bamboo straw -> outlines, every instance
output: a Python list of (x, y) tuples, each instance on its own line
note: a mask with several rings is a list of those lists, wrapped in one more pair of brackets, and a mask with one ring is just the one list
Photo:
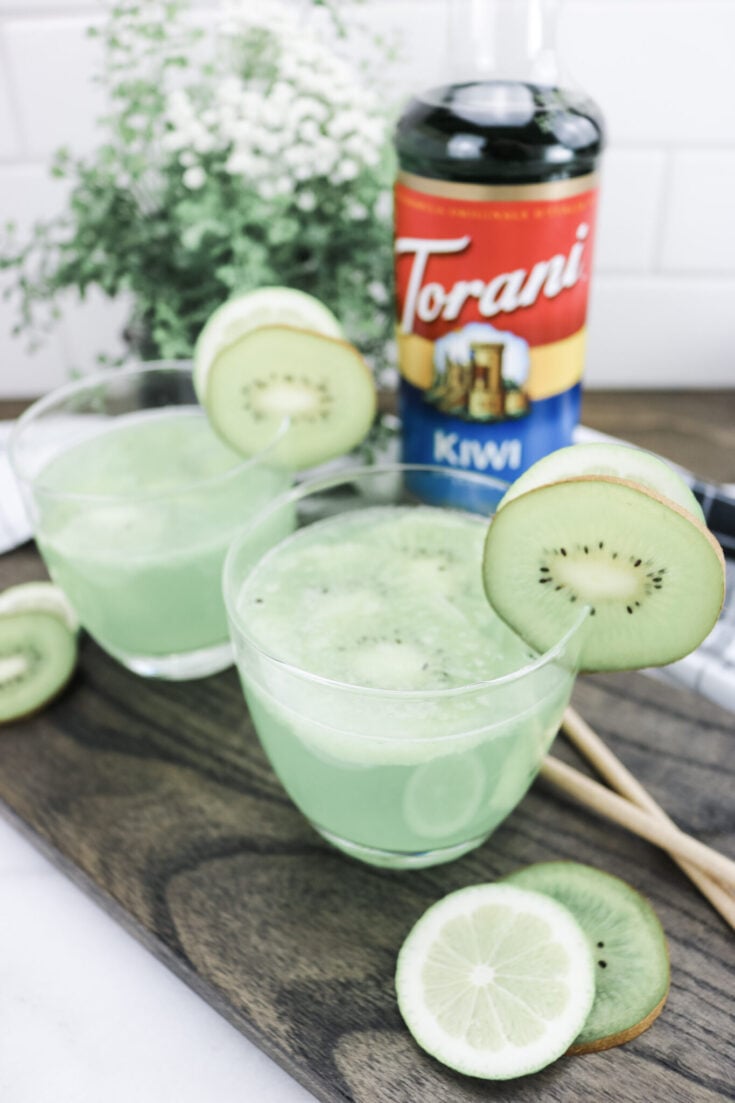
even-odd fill
[(674, 855), (695, 864), (725, 884), (735, 887), (735, 862), (687, 835), (670, 823), (662, 821), (552, 756), (547, 755), (541, 768), (541, 776), (589, 807)]
[[(569, 740), (612, 787), (639, 807), (667, 823), (673, 822), (663, 809), (580, 715), (570, 707), (565, 710), (562, 728)], [(672, 855), (682, 870), (730, 926), (735, 930), (735, 897), (720, 884), (695, 865)]]

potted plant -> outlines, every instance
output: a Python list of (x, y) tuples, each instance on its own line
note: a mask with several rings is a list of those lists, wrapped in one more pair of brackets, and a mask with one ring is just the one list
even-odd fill
[[(61, 149), (51, 171), (71, 184), (68, 206), (58, 218), (36, 224), (28, 240), (21, 241), (10, 226), (0, 253), (0, 266), (15, 277), (6, 295), (18, 306), (17, 330), (35, 338), (54, 320), (58, 296), (72, 288), (82, 296), (94, 286), (110, 296), (127, 295), (132, 305), (125, 336), (132, 353), (147, 359), (187, 357), (208, 314), (234, 292), (269, 285), (290, 285), (318, 296), (339, 316), (347, 333), (380, 371), (391, 329), (390, 160), (387, 113), (375, 89), (380, 86), (347, 60), (351, 26), (329, 0), (298, 4), (284, 0), (240, 0), (222, 7), (212, 35), (192, 29), (184, 0), (117, 0), (106, 25), (95, 33), (103, 39), (104, 63), (100, 77), (110, 107), (100, 122), (102, 142), (91, 156), (81, 158)], [(384, 65), (384, 50), (374, 56)]]

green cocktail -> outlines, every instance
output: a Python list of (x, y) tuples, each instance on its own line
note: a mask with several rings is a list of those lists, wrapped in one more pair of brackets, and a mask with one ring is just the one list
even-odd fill
[[(336, 846), (369, 862), (400, 868), (427, 865), (454, 858), (482, 842), (523, 797), (554, 737), (576, 673), (576, 629), (544, 656), (537, 655), (492, 612), (482, 590), (481, 559), (488, 520), (470, 514), (418, 505), (371, 505), (369, 495), (356, 511), (354, 496), (343, 500), (347, 510), (311, 523), (259, 557), (252, 550), (261, 528), (278, 517), (277, 506), (238, 539), (225, 564), (225, 589), (239, 671), (248, 705), (263, 746), (288, 793), (315, 827)], [(287, 498), (305, 516), (315, 516), (307, 487)], [(377, 485), (381, 476), (373, 471), (350, 477)]]
[[(226, 549), (237, 528), (287, 487), (289, 477), (260, 458), (245, 462), (218, 439), (194, 399), (188, 367), (163, 367), (125, 372), (68, 388), (60, 409), (54, 396), (38, 405), (56, 411), (55, 418), (42, 408), (19, 426), (13, 454), (27, 484), (37, 542), (52, 577), (70, 599), (83, 625), (108, 652), (139, 673), (175, 678), (202, 676), (232, 662), (220, 581)], [(23, 469), (22, 455), (39, 457), (32, 475)]]

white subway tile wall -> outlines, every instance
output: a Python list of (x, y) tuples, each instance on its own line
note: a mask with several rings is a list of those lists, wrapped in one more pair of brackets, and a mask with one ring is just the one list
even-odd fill
[[(731, 91), (732, 43), (735, 39), (735, 0), (567, 0), (562, 14), (561, 45), (571, 73), (601, 104), (609, 126), (609, 147), (604, 162), (596, 269), (591, 308), (587, 383), (588, 387), (735, 387), (735, 119)], [(64, 188), (48, 178), (49, 155), (61, 144), (82, 152), (94, 146), (101, 98), (91, 79), (99, 46), (85, 37), (84, 28), (104, 14), (100, 0), (0, 0), (0, 224), (11, 218), (25, 226), (60, 209)], [(70, 296), (57, 331), (38, 353), (29, 353), (24, 339), (11, 336), (13, 310), (0, 300), (0, 397), (35, 395), (64, 380), (71, 371), (92, 368), (95, 351), (119, 349), (126, 304), (111, 304), (98, 295), (81, 305)], [(392, 101), (432, 81), (444, 44), (448, 0), (365, 0), (363, 15), (375, 29), (398, 38), (401, 60), (385, 90)], [(194, 0), (196, 22), (206, 21), (217, 7), (213, 0)]]

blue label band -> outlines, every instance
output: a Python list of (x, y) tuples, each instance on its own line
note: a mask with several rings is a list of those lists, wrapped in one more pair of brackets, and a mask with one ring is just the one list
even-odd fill
[[(469, 421), (443, 413), (425, 400), (424, 392), (402, 379), (400, 394), (403, 441), (403, 460), (407, 463), (432, 464), (489, 475), (510, 483), (535, 462), (550, 452), (571, 444), (573, 431), (579, 421), (581, 402), (581, 384), (577, 384), (568, 390), (550, 397), (532, 402), (529, 413), (524, 417), (495, 422)], [(463, 506), (462, 500), (450, 503)]]

